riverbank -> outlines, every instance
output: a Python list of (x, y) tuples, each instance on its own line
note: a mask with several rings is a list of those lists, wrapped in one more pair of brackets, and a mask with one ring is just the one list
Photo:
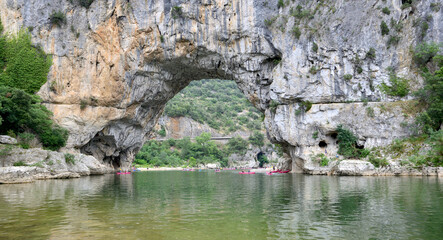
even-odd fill
[[(159, 167), (157, 168), (137, 168), (137, 170), (142, 171), (182, 171), (186, 169), (190, 169), (192, 168), (173, 167)], [(273, 170), (271, 169), (273, 168), (259, 168), (257, 169), (247, 169), (250, 170), (252, 172), (261, 173), (265, 173)], [(191, 169), (200, 170), (213, 170), (215, 169), (209, 168), (193, 168)], [(241, 171), (246, 169), (226, 169), (228, 170), (237, 171)], [(224, 170), (223, 168), (220, 170)]]
[(97, 159), (92, 156), (76, 153), (71, 154), (45, 150), (38, 148), (24, 149), (14, 145), (8, 145), (0, 144), (0, 184), (21, 183), (26, 183), (33, 182), (37, 180), (56, 179), (77, 178), (82, 176), (97, 175), (116, 172), (112, 167), (100, 163)]
[(386, 166), (377, 168), (369, 162), (360, 160), (343, 160), (339, 161), (335, 161), (331, 163), (325, 167), (311, 166), (307, 166), (303, 169), (303, 173), (311, 175), (326, 175), (349, 176), (432, 176), (443, 177), (443, 167), (437, 167), (425, 166), (421, 167), (403, 166), (396, 162), (392, 162)]

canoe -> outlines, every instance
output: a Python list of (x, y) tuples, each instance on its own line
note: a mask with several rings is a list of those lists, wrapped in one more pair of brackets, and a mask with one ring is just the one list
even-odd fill
[(117, 172), (116, 174), (118, 175), (127, 174), (131, 174), (131, 172)]
[(241, 174), (255, 174), (255, 172), (242, 172), (244, 173), (240, 172), (238, 173)]
[(272, 175), (274, 173), (270, 172), (267, 172), (266, 175)]

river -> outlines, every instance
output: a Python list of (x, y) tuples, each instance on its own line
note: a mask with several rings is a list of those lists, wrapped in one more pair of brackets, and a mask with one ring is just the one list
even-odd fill
[(268, 176), (264, 174), (240, 175), (233, 171), (224, 171), (217, 173), (212, 171), (194, 172), (169, 171), (165, 172), (139, 172), (129, 175), (115, 175), (93, 176), (67, 180), (51, 180), (19, 185), (0, 185), (0, 239), (438, 239), (443, 237), (443, 178), (431, 177), (346, 177), (291, 174)]

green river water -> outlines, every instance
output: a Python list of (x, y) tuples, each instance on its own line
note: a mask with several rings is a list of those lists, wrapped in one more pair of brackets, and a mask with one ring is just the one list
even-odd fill
[(0, 185), (0, 239), (443, 239), (443, 178), (431, 177), (337, 177), (291, 174), (268, 176), (264, 174), (240, 175), (234, 171), (224, 171), (217, 173), (211, 171), (193, 172), (170, 171), (166, 172), (139, 172), (129, 175), (111, 175), (84, 177), (79, 179), (38, 181), (34, 183), (15, 185)]

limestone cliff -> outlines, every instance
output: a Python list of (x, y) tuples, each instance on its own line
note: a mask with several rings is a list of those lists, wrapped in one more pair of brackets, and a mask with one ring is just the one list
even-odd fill
[(198, 122), (188, 117), (173, 117), (163, 116), (159, 118), (158, 125), (155, 126), (154, 130), (158, 131), (164, 128), (166, 135), (163, 137), (159, 135), (154, 135), (154, 139), (170, 139), (168, 138), (180, 139), (186, 137), (194, 138), (200, 135), (205, 132), (210, 133), (212, 137), (217, 138), (228, 138), (236, 136), (240, 136), (245, 139), (246, 139), (252, 134), (251, 131), (242, 130), (238, 130), (234, 132), (228, 133), (224, 133), (215, 129), (211, 128), (208, 124)]
[[(432, 8), (431, 3), (438, 4), (437, 0), (422, 0), (410, 7), (402, 7), (402, 1), (357, 0), (353, 1), (287, 1), (278, 7), (279, 1), (255, 0), (217, 0), (187, 1), (165, 0), (95, 0), (89, 8), (82, 7), (74, 0), (0, 0), (1, 19), (7, 30), (13, 32), (22, 27), (31, 27), (34, 42), (54, 55), (54, 63), (47, 82), (39, 92), (58, 123), (71, 131), (68, 146), (114, 166), (128, 166), (162, 114), (165, 103), (191, 81), (206, 78), (234, 79), (241, 90), (256, 107), (265, 113), (265, 124), (271, 141), (282, 144), (292, 160), (286, 163), (302, 170), (310, 165), (308, 153), (323, 151), (319, 146), (320, 141), (326, 141), (328, 154), (335, 155), (334, 129), (339, 124), (345, 125), (358, 135), (360, 145), (366, 147), (385, 144), (397, 137), (407, 136), (410, 132), (399, 124), (412, 121), (413, 113), (403, 114), (408, 107), (398, 101), (410, 100), (410, 95), (399, 99), (382, 94), (378, 86), (389, 79), (391, 68), (399, 75), (412, 81), (414, 87), (420, 86), (421, 80), (412, 63), (410, 47), (421, 41), (443, 42), (443, 8)], [(59, 27), (50, 24), (50, 14), (59, 10), (66, 14), (67, 23)], [(382, 36), (380, 29), (381, 22), (391, 23), (390, 34)], [(300, 111), (302, 100), (315, 103), (309, 111)], [(385, 6), (390, 10), (389, 15), (381, 11)], [(375, 114), (366, 113), (369, 105)], [(311, 138), (314, 132), (318, 132), (318, 139)], [(366, 54), (373, 47), (375, 55)], [(428, 24), (426, 29), (422, 27), (423, 20)], [(367, 106), (361, 100), (370, 101)]]

